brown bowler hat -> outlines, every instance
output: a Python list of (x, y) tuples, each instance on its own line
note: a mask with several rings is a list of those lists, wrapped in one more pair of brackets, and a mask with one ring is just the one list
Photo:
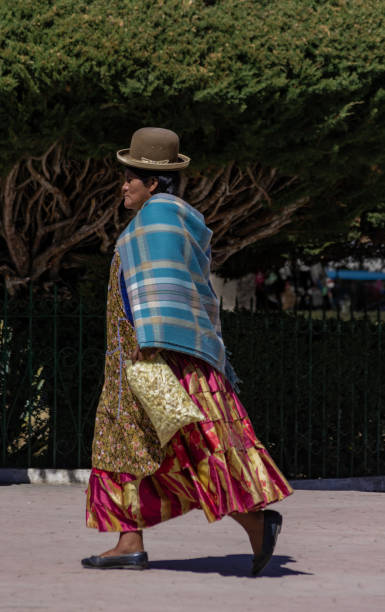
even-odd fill
[(179, 153), (179, 136), (174, 132), (167, 129), (152, 127), (145, 127), (134, 132), (131, 139), (130, 148), (121, 150), (117, 152), (117, 159), (124, 165), (145, 169), (170, 171), (175, 170), (180, 170), (187, 167), (190, 162), (190, 158)]

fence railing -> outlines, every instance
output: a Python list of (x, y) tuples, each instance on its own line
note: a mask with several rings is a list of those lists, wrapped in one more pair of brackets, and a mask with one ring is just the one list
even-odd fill
[[(385, 473), (385, 349), (384, 326), (380, 313), (342, 320), (338, 315), (330, 318), (324, 313), (293, 313), (250, 311), (223, 312), (222, 317), (224, 338), (232, 354), (232, 361), (242, 381), (240, 397), (248, 410), (257, 434), (288, 477), (334, 477)], [(0, 466), (5, 467), (89, 467), (95, 413), (102, 385), (105, 342), (104, 307), (83, 298), (71, 299), (56, 290), (47, 298), (36, 298), (32, 285), (24, 299), (10, 297), (5, 290), (0, 306), (0, 428)]]

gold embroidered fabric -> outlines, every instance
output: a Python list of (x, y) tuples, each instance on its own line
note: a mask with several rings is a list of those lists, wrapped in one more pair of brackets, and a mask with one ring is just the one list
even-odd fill
[(127, 379), (132, 392), (140, 402), (152, 423), (163, 448), (176, 432), (183, 427), (194, 422), (201, 421), (204, 417), (199, 409), (182, 386), (171, 369), (161, 356), (157, 355), (153, 361), (138, 361), (134, 364), (129, 360), (125, 361)]
[(142, 477), (153, 473), (160, 467), (165, 455), (155, 430), (144, 409), (131, 392), (125, 372), (124, 363), (136, 346), (135, 332), (125, 315), (120, 292), (119, 279), (120, 261), (119, 254), (116, 250), (111, 266), (107, 306), (107, 349), (105, 363), (105, 379), (96, 414), (92, 458), (92, 467), (115, 472), (127, 472)]

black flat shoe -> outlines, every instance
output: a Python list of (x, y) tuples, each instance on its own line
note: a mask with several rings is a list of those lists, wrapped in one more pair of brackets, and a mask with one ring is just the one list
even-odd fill
[(282, 518), (281, 514), (273, 510), (263, 510), (264, 520), (264, 527), (263, 540), (262, 553), (253, 557), (252, 566), (252, 575), (255, 576), (259, 574), (263, 568), (267, 565), (271, 558), (275, 547), (278, 535), (280, 533), (282, 525)]
[(125, 569), (142, 570), (148, 568), (148, 556), (146, 552), (138, 552), (117, 556), (109, 556), (105, 557), (99, 556), (93, 556), (80, 560), (84, 568), (104, 569)]

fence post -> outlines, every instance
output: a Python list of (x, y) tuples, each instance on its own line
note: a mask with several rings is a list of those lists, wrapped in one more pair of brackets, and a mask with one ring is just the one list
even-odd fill
[(308, 472), (308, 477), (311, 478), (312, 470), (312, 416), (313, 394), (313, 325), (312, 310), (310, 306), (309, 315), (308, 340), (309, 346), (308, 378), (308, 464), (307, 468)]
[[(337, 398), (337, 427), (336, 434), (337, 438), (336, 445), (336, 477), (338, 478), (340, 475), (340, 454), (341, 432), (341, 394), (338, 389)], [(342, 333), (340, 314), (340, 310), (341, 309), (337, 308), (337, 381), (341, 380), (341, 361), (342, 357), (341, 352), (341, 331)]]
[(57, 297), (57, 286), (55, 283), (54, 290), (54, 299), (53, 340), (54, 366), (53, 389), (53, 404), (52, 408), (53, 412), (52, 417), (53, 434), (52, 439), (53, 445), (52, 449), (53, 457), (53, 468), (56, 468), (57, 456), (57, 388), (58, 366), (57, 334), (57, 306), (58, 302)]
[(368, 322), (367, 313), (365, 309), (365, 323), (364, 330), (365, 334), (364, 351), (364, 397), (363, 405), (364, 419), (363, 433), (364, 449), (364, 469), (365, 475), (367, 472), (367, 463), (368, 455), (367, 457), (368, 441), (368, 425), (367, 421), (368, 417), (368, 358), (369, 344), (368, 340), (370, 331), (368, 328)]
[(28, 439), (27, 440), (27, 463), (28, 467), (31, 467), (32, 459), (31, 438), (32, 428), (32, 402), (33, 380), (33, 291), (32, 282), (30, 282), (29, 287), (28, 314), (28, 371), (29, 391), (29, 395), (27, 415)]
[[(266, 396), (265, 425), (265, 432), (264, 437), (266, 445), (268, 445), (270, 438), (270, 395), (269, 392)], [(270, 326), (269, 323), (269, 319), (266, 312), (264, 314), (264, 319), (266, 334), (268, 334)], [(268, 375), (269, 365), (267, 358), (265, 361), (265, 370), (266, 374), (265, 379), (266, 381), (268, 378), (267, 373)]]
[(284, 321), (281, 310), (280, 317), (280, 395), (279, 399), (280, 403), (280, 454), (279, 452), (280, 459), (280, 463), (282, 466), (284, 458), (285, 441), (284, 418), (284, 379), (285, 381), (284, 372)]
[(5, 283), (4, 285), (4, 296), (3, 319), (1, 332), (2, 352), (2, 362), (1, 366), (3, 375), (1, 383), (2, 407), (2, 432), (1, 436), (2, 440), (2, 464), (5, 465), (6, 457), (7, 435), (7, 426), (6, 403), (7, 381), (7, 345), (6, 341), (7, 337), (8, 301), (8, 293)]
[(298, 313), (297, 308), (295, 308), (294, 347), (294, 358), (295, 362), (294, 379), (294, 399), (293, 397), (294, 405), (294, 476), (298, 478), (298, 435), (299, 431), (298, 420), (298, 409), (299, 387), (299, 383), (298, 379), (299, 373), (299, 354), (298, 345), (299, 327)]
[(382, 398), (381, 394), (382, 372), (382, 327), (381, 314), (378, 308), (378, 338), (377, 349), (378, 347), (377, 356), (378, 371), (377, 380), (378, 387), (377, 398), (377, 428), (376, 453), (376, 461), (377, 475), (380, 475), (380, 459), (381, 437), (381, 416)]
[(79, 341), (78, 364), (78, 407), (77, 430), (77, 466), (80, 467), (81, 463), (82, 428), (81, 426), (82, 422), (82, 377), (83, 341), (83, 305), (82, 296), (80, 293), (79, 310)]
[[(350, 466), (350, 476), (353, 476), (354, 472), (355, 446), (355, 412), (354, 408), (355, 388), (355, 377), (352, 377), (350, 386), (351, 388), (351, 441)], [(353, 310), (352, 309), (350, 322), (351, 330), (351, 337), (354, 338), (355, 332), (355, 322)], [(352, 351), (351, 356), (351, 373), (353, 370), (353, 366), (355, 359)]]
[(322, 350), (321, 354), (322, 364), (322, 476), (325, 477), (326, 475), (326, 465), (327, 443), (327, 427), (326, 404), (326, 375), (327, 353), (327, 333), (328, 327), (325, 310), (323, 310), (322, 329)]

